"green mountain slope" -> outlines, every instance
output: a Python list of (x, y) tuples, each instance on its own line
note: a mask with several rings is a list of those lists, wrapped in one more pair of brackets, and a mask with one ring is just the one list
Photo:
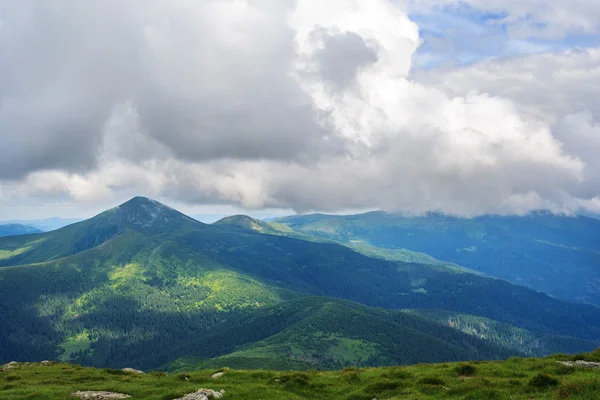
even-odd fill
[(0, 224), (0, 237), (29, 234), (37, 233), (41, 233), (41, 231), (33, 227), (27, 225), (19, 224)]
[(411, 217), (381, 212), (373, 212), (364, 214), (347, 216), (324, 215), (320, 214), (279, 218), (276, 222), (302, 233), (351, 244), (363, 243), (387, 251), (402, 249), (425, 253), (438, 259), (449, 261), (480, 272), (539, 290), (567, 300), (600, 305), (600, 253), (597, 248), (600, 241), (600, 220), (581, 216), (561, 216), (544, 213), (532, 214), (522, 217), (483, 216), (471, 219), (458, 218), (436, 214), (419, 217)]
[(113, 238), (127, 231), (133, 231), (158, 238), (167, 238), (171, 235), (176, 235), (191, 230), (201, 230), (205, 225), (155, 201), (145, 198), (137, 197), (120, 206), (107, 211), (91, 219), (62, 228), (58, 230), (38, 235), (32, 235), (10, 238), (0, 241), (0, 248), (6, 252), (4, 257), (0, 256), (0, 266), (11, 266), (45, 262), (69, 256), (100, 245)]
[(597, 343), (582, 340), (578, 342), (571, 337), (551, 335), (528, 331), (524, 329), (517, 328), (511, 325), (502, 323), (486, 318), (442, 310), (431, 310), (421, 309), (419, 310), (404, 310), (408, 312), (438, 323), (504, 348), (517, 350), (528, 356), (541, 356), (553, 353), (577, 353), (582, 348), (593, 348)]
[[(242, 361), (255, 360), (277, 367), (306, 365), (329, 368), (360, 361), (370, 365), (429, 360), (428, 349), (437, 349), (435, 361), (474, 358), (495, 358), (522, 351), (450, 328), (436, 321), (396, 311), (385, 311), (334, 300), (305, 299), (311, 295), (335, 297), (385, 309), (437, 308), (487, 317), (536, 332), (573, 337), (564, 339), (578, 351), (593, 348), (600, 335), (600, 310), (590, 306), (568, 304), (518, 286), (441, 266), (398, 262), (367, 257), (341, 245), (266, 233), (232, 224), (205, 225), (154, 201), (137, 198), (93, 218), (46, 234), (1, 238), (0, 299), (0, 361), (54, 359), (73, 360), (87, 365), (156, 368), (187, 356), (205, 362), (228, 355)], [(321, 346), (326, 346), (330, 358), (314, 359)], [(554, 352), (553, 341), (544, 348)], [(411, 346), (400, 345), (405, 339)]]
[[(431, 321), (404, 312), (370, 308), (354, 303), (328, 298), (304, 297), (253, 313), (237, 322), (238, 326), (230, 330), (261, 330), (266, 323), (273, 324), (272, 319), (276, 319), (280, 325), (277, 333), (240, 347), (227, 355), (211, 360), (203, 360), (192, 353), (172, 364), (170, 368), (187, 370), (209, 367), (230, 366), (237, 367), (280, 365), (282, 359), (291, 361), (290, 367), (299, 368), (302, 363), (305, 368), (339, 368), (351, 365), (361, 366), (392, 365), (455, 360), (500, 358), (512, 355), (523, 355), (519, 350), (503, 348)], [(596, 348), (589, 344), (580, 348)]]

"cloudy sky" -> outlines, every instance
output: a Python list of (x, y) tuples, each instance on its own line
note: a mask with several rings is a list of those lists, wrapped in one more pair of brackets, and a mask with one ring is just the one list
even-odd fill
[(536, 209), (600, 211), (600, 2), (594, 0), (89, 0), (0, 0), (0, 219), (87, 216), (138, 195), (153, 197), (192, 213), (278, 213), (380, 209), (417, 213), (432, 210), (461, 215), (525, 213)]

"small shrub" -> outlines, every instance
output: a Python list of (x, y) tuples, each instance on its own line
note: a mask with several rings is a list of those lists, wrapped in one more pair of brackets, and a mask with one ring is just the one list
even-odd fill
[(265, 371), (260, 371), (256, 372), (253, 372), (250, 376), (254, 379), (268, 379), (266, 380), (273, 378), (274, 374), (273, 372)]
[(444, 380), (438, 377), (433, 377), (429, 376), (431, 377), (426, 377), (419, 380), (419, 383), (429, 385), (443, 385), (445, 384)]
[(564, 365), (560, 365), (554, 368), (553, 367), (552, 373), (553, 373), (557, 375), (566, 375), (571, 374), (575, 372), (575, 368)]
[(342, 376), (344, 380), (351, 383), (355, 383), (360, 381), (360, 373), (359, 373), (355, 371), (349, 371), (351, 372), (342, 373)]
[(353, 393), (343, 398), (346, 400), (372, 400), (373, 398), (373, 396), (369, 394), (361, 393)]
[(523, 372), (515, 371), (517, 372), (511, 372), (509, 376), (513, 378), (526, 378), (527, 376), (527, 374)]
[(188, 381), (191, 377), (189, 374), (181, 373), (177, 375), (177, 379), (184, 381)]
[(470, 364), (461, 364), (455, 368), (455, 370), (458, 374), (460, 376), (474, 376), (476, 373), (476, 367)]
[(7, 375), (3, 378), (7, 381), (15, 381), (23, 379), (20, 376), (16, 375)]
[(508, 382), (510, 386), (521, 386), (522, 384), (522, 382), (517, 379), (510, 379)]
[(115, 375), (126, 375), (126, 372), (123, 371), (119, 369), (114, 369), (106, 368), (102, 371), (108, 374)]
[(365, 387), (365, 391), (368, 392), (380, 392), (394, 390), (402, 386), (399, 382), (389, 381), (378, 381), (372, 383)]
[(308, 383), (309, 379), (310, 379), (308, 374), (300, 372), (294, 372), (296, 373), (285, 374), (281, 375), (278, 379), (281, 384), (287, 384), (287, 383), (295, 380), (297, 382), (295, 383), (300, 383), (302, 384), (304, 382)]
[(100, 381), (104, 381), (108, 380), (108, 378), (103, 376), (78, 376), (80, 377), (75, 377), (71, 379), (72, 381), (77, 382), (87, 382)]
[(557, 392), (556, 397), (559, 399), (567, 399), (573, 396), (578, 394), (579, 390), (580, 390), (578, 386), (572, 384), (568, 384), (559, 388)]
[(494, 400), (501, 399), (503, 398), (502, 394), (498, 390), (492, 389), (486, 389), (482, 390), (479, 390), (475, 392), (471, 393), (464, 398), (466, 400)]
[(391, 369), (382, 375), (382, 377), (392, 379), (399, 379), (399, 380), (411, 378), (413, 374), (411, 374), (405, 370), (400, 368), (393, 368), (395, 369)]
[(538, 374), (532, 378), (529, 382), (529, 386), (536, 388), (545, 389), (556, 386), (560, 383), (557, 379), (546, 374)]
[(164, 395), (161, 399), (164, 400), (170, 400), (183, 397), (188, 394), (189, 394), (189, 389), (188, 391), (182, 390), (177, 390), (179, 391), (174, 391)]
[(283, 384), (287, 387), (305, 387), (310, 385), (309, 380), (309, 375), (305, 373), (290, 373), (292, 374), (287, 374), (280, 376), (279, 380), (281, 384)]

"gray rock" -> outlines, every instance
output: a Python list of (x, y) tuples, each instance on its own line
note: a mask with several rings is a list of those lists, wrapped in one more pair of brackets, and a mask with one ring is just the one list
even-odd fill
[(102, 391), (78, 391), (71, 394), (72, 397), (78, 398), (84, 400), (110, 400), (127, 399), (132, 397), (125, 394), (110, 392)]
[(210, 389), (200, 389), (195, 392), (174, 400), (208, 400), (212, 398), (217, 399), (222, 398), (225, 392), (226, 391), (222, 390), (218, 392)]
[(224, 372), (216, 372), (218, 373), (214, 373), (211, 377), (214, 379), (222, 377), (224, 374)]
[(15, 369), (21, 365), (20, 363), (13, 361), (12, 361), (7, 364), (4, 365), (0, 370), (1, 371), (6, 371), (10, 370)]
[(144, 372), (140, 370), (138, 370), (131, 368), (123, 368), (122, 371), (130, 373), (140, 374), (144, 374)]
[(579, 360), (575, 361), (565, 361), (559, 362), (562, 364), (566, 366), (573, 367), (594, 368), (600, 368), (600, 363), (598, 362), (591, 362), (582, 360)]

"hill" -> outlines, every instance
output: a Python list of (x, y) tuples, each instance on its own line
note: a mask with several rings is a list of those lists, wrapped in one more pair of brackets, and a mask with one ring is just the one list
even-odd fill
[(5, 225), (0, 225), (0, 237), (37, 233), (41, 233), (41, 231), (33, 227), (25, 225), (19, 224), (7, 224)]
[[(215, 369), (171, 374), (156, 372), (145, 374), (108, 369), (100, 370), (64, 363), (11, 363), (0, 370), (0, 387), (3, 399), (12, 400), (27, 398), (66, 399), (75, 391), (109, 391), (130, 395), (132, 399), (165, 400), (180, 398), (201, 388), (222, 392), (222, 399), (261, 399), (265, 400), (336, 399), (348, 400), (397, 399), (462, 399), (471, 400), (494, 399), (560, 399), (589, 400), (596, 399), (600, 389), (600, 375), (597, 369), (565, 366), (572, 357), (558, 355), (542, 359), (511, 358), (505, 361), (444, 364), (423, 364), (407, 367), (388, 367), (368, 369), (351, 368), (329, 372), (279, 372), (264, 370)], [(577, 356), (584, 359), (600, 361), (600, 354), (598, 352)], [(212, 377), (217, 370), (223, 372), (219, 378)]]
[(440, 265), (417, 264), (368, 257), (341, 245), (319, 239), (305, 240), (293, 235), (263, 233), (253, 228), (230, 223), (206, 225), (150, 199), (136, 198), (94, 218), (45, 234), (0, 238), (0, 356), (1, 361), (56, 359), (103, 367), (132, 366), (145, 369), (150, 368), (213, 365), (226, 358), (229, 363), (276, 368), (335, 368), (350, 364), (376, 365), (505, 357), (512, 354), (534, 354), (532, 344), (519, 346), (496, 333), (491, 339), (454, 328), (429, 315), (401, 312), (401, 308), (438, 309), (483, 317), (527, 331), (528, 337), (538, 337), (542, 354), (557, 351), (583, 351), (597, 347), (600, 334), (600, 310), (591, 306), (570, 304), (519, 286)]
[(600, 220), (583, 216), (564, 216), (545, 213), (536, 213), (521, 217), (484, 216), (470, 219), (459, 218), (437, 214), (413, 217), (381, 212), (373, 212), (359, 215), (342, 216), (318, 214), (280, 218), (275, 221), (301, 233), (352, 244), (365, 244), (384, 250), (405, 249), (424, 253), (441, 260), (452, 262), (482, 273), (551, 294), (570, 301), (600, 305), (600, 253), (597, 248), (600, 241)]
[(68, 218), (50, 217), (52, 218), (38, 219), (12, 220), (8, 221), (4, 221), (0, 222), (1, 225), (14, 224), (18, 224), (30, 226), (42, 232), (46, 232), (58, 229), (71, 224), (79, 222), (83, 219), (79, 218)]

